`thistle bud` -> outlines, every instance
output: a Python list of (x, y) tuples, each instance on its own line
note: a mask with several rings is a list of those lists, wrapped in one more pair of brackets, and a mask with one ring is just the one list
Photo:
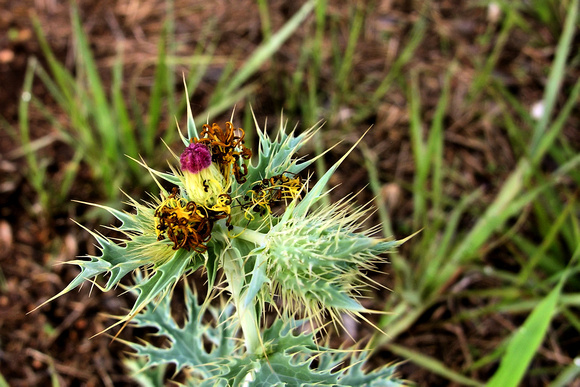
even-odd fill
[(368, 280), (364, 272), (376, 270), (376, 264), (383, 260), (378, 255), (395, 247), (397, 242), (371, 238), (357, 231), (366, 211), (355, 209), (344, 203), (312, 211), (304, 216), (289, 217), (276, 225), (268, 234), (268, 241), (262, 253), (266, 256), (266, 276), (271, 280), (264, 288), (265, 293), (279, 295), (284, 303), (286, 308), (294, 312), (302, 310), (309, 318), (319, 319), (325, 311), (332, 318), (337, 318), (340, 312), (356, 315), (367, 311), (359, 302), (360, 290)]
[(191, 173), (196, 174), (205, 169), (211, 166), (212, 163), (211, 154), (208, 148), (202, 144), (196, 143), (191, 143), (180, 156), (180, 162), (182, 171), (187, 171)]
[(229, 213), (229, 206), (225, 205), (223, 198), (227, 192), (229, 187), (224, 176), (212, 161), (212, 155), (208, 147), (199, 143), (191, 143), (180, 156), (180, 162), (184, 180), (184, 188), (189, 200), (209, 209), (225, 212)]

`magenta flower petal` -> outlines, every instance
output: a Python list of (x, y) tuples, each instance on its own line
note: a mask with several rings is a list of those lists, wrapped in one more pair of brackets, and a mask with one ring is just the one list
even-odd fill
[(184, 171), (188, 171), (192, 173), (197, 173), (209, 167), (212, 163), (211, 154), (208, 148), (204, 145), (196, 143), (192, 143), (183, 152), (180, 157), (181, 169)]

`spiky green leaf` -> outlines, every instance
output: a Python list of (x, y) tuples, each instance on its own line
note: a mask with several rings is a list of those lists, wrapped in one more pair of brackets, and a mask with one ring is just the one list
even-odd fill
[(307, 142), (309, 141), (319, 128), (319, 126), (315, 126), (307, 130), (300, 135), (296, 135), (294, 130), (288, 133), (286, 131), (286, 124), (282, 116), (280, 127), (276, 136), (272, 138), (263, 130), (259, 126), (254, 117), (256, 128), (259, 138), (259, 151), (256, 155), (257, 162), (249, 168), (246, 182), (239, 187), (232, 188), (239, 193), (245, 193), (257, 181), (287, 172), (288, 173), (298, 174), (314, 162), (316, 159), (300, 160), (295, 157), (296, 152)]
[[(185, 293), (186, 308), (186, 318), (184, 323), (181, 327), (176, 323), (171, 314), (170, 297), (164, 298), (157, 306), (149, 305), (131, 321), (134, 326), (142, 328), (154, 328), (158, 330), (158, 335), (168, 338), (169, 345), (163, 348), (155, 346), (149, 343), (142, 344), (128, 343), (137, 355), (146, 359), (144, 368), (174, 363), (178, 372), (186, 367), (190, 367), (197, 380), (214, 380), (227, 371), (228, 358), (236, 356), (237, 350), (235, 336), (235, 329), (228, 319), (231, 315), (231, 308), (224, 309), (223, 313), (212, 311), (215, 319), (216, 327), (202, 322), (203, 308), (197, 301), (197, 297), (188, 287)], [(211, 343), (211, 349), (206, 350), (205, 342)]]
[[(209, 307), (211, 318), (209, 323), (204, 322), (203, 315), (206, 310), (198, 303), (196, 295), (186, 287), (185, 302), (187, 307), (185, 322), (181, 327), (176, 323), (171, 312), (170, 297), (163, 299), (157, 306), (149, 305), (132, 320), (132, 324), (141, 328), (156, 328), (158, 335), (168, 338), (168, 344), (162, 348), (148, 343), (127, 343), (142, 360), (140, 364), (145, 368), (175, 364), (177, 370), (189, 369), (190, 378), (185, 383), (189, 386), (238, 386), (246, 382), (248, 386), (386, 386), (397, 386), (402, 385), (393, 377), (394, 367), (387, 367), (368, 373), (363, 370), (367, 356), (366, 352), (351, 357), (352, 351), (336, 351), (325, 347), (316, 342), (313, 333), (308, 331), (301, 331), (302, 322), (293, 320), (287, 321), (278, 320), (262, 332), (263, 352), (255, 354), (242, 353), (236, 338), (236, 330), (231, 321), (232, 309), (227, 307), (222, 311)], [(351, 367), (339, 369), (349, 359)], [(313, 363), (316, 358), (319, 364)]]
[(370, 353), (362, 352), (357, 355), (352, 356), (350, 360), (351, 366), (347, 368), (343, 369), (338, 372), (338, 384), (342, 386), (379, 387), (396, 387), (405, 385), (401, 380), (397, 378), (395, 373), (396, 367), (392, 365), (384, 366), (367, 373), (363, 369)]
[[(156, 268), (153, 275), (136, 284), (133, 288), (138, 292), (138, 296), (129, 315), (132, 316), (158, 297), (163, 295), (171, 289), (176, 283), (186, 272), (191, 265), (193, 260), (200, 256), (183, 249), (176, 251), (174, 256), (170, 259)], [(196, 269), (202, 264), (203, 260), (198, 259), (199, 263), (193, 263), (193, 268)]]
[(336, 377), (328, 370), (318, 370), (311, 366), (318, 350), (312, 333), (299, 332), (295, 329), (298, 324), (294, 321), (286, 323), (278, 319), (272, 326), (263, 332), (264, 352), (258, 356), (247, 356), (236, 359), (230, 366), (229, 372), (224, 377), (230, 385), (239, 386), (245, 379), (249, 386), (297, 386), (307, 386), (311, 385), (324, 386), (333, 386), (336, 382)]

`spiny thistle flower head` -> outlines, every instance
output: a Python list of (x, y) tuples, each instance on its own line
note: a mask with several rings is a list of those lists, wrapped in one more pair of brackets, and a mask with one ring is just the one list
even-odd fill
[[(184, 147), (174, 156), (177, 166), (172, 165), (170, 173), (158, 171), (137, 160), (153, 176), (160, 190), (159, 198), (145, 205), (130, 197), (133, 212), (124, 212), (101, 205), (123, 223), (117, 229), (128, 237), (120, 244), (93, 231), (101, 247), (101, 255), (71, 262), (81, 267), (81, 272), (57, 297), (102, 274), (110, 274), (102, 290), (109, 290), (116, 286), (125, 275), (137, 270), (144, 270), (144, 274), (133, 287), (139, 296), (125, 320), (132, 318), (147, 304), (164, 296), (184, 275), (200, 268), (206, 268), (210, 290), (213, 285), (219, 269), (230, 270), (229, 289), (233, 296), (247, 307), (261, 303), (277, 304), (279, 297), (291, 315), (302, 309), (307, 315), (318, 320), (325, 313), (335, 318), (342, 311), (357, 315), (366, 311), (358, 301), (361, 287), (370, 281), (360, 271), (374, 268), (380, 253), (390, 250), (401, 242), (374, 239), (358, 230), (364, 212), (343, 203), (327, 207), (320, 206), (320, 199), (329, 193), (325, 187), (332, 175), (356, 144), (311, 187), (301, 173), (316, 160), (296, 158), (296, 153), (320, 127), (316, 126), (298, 135), (286, 132), (286, 123), (282, 120), (278, 134), (273, 139), (255, 123), (259, 141), (258, 152), (254, 153), (244, 144), (245, 131), (228, 121), (223, 127), (216, 123), (203, 125), (199, 134), (188, 105), (187, 124), (187, 137), (179, 131)], [(174, 187), (168, 192), (158, 180), (168, 181)]]

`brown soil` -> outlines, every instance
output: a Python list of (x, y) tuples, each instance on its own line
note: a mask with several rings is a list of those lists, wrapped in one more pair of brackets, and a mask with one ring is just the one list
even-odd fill
[[(126, 347), (104, 335), (95, 336), (113, 322), (104, 313), (116, 314), (129, 305), (117, 292), (103, 293), (87, 284), (79, 291), (74, 291), (33, 312), (28, 313), (59, 291), (78, 273), (73, 266), (56, 264), (96, 251), (90, 235), (69, 220), (78, 219), (90, 229), (98, 225), (85, 219), (86, 207), (67, 201), (65, 207), (43, 211), (26, 175), (27, 165), (16, 133), (2, 125), (0, 145), (0, 373), (11, 386), (45, 386), (55, 377), (63, 386), (104, 386), (133, 385), (121, 363)], [(421, 98), (425, 121), (429, 123), (441, 92), (442, 78), (453, 60), (460, 69), (452, 81), (451, 106), (461, 106), (474, 71), (473, 57), (481, 57), (493, 47), (475, 43), (491, 24), (484, 8), (469, 6), (463, 1), (448, 0), (434, 3), (429, 11), (427, 36), (408, 65), (408, 71), (420, 71)], [(348, 119), (357, 107), (356, 96), (343, 107), (341, 117), (318, 117), (328, 120), (326, 144), (333, 144), (337, 133), (343, 133), (346, 142), (329, 153), (328, 162), (334, 160), (371, 124), (375, 125), (365, 141), (378, 155), (382, 182), (394, 182), (385, 186), (400, 237), (410, 232), (411, 197), (407, 188), (412, 181), (413, 166), (410, 148), (407, 94), (397, 87), (385, 99), (376, 112), (355, 128), (349, 128)], [(164, 16), (164, 1), (80, 1), (81, 17), (106, 83), (120, 43), (124, 48), (125, 73), (139, 81), (145, 102)], [(0, 12), (0, 116), (18, 128), (18, 105), (27, 63), (33, 56), (44, 62), (30, 19), (32, 14), (37, 14), (55, 54), (72, 69), (73, 55), (68, 2), (21, 0), (3, 0)], [(450, 109), (447, 117), (445, 162), (461, 172), (445, 184), (446, 195), (456, 198), (483, 186), (485, 194), (479, 206), (483, 207), (491, 199), (516, 161), (507, 134), (492, 124), (499, 107), (482, 100), (485, 105), (471, 111)], [(219, 58), (234, 57), (241, 63), (263, 38), (257, 5), (253, 1), (194, 2), (175, 0), (178, 55), (192, 54), (204, 27), (211, 21), (219, 37), (215, 62), (196, 91), (192, 103), (203, 110), (225, 62)], [(476, 322), (451, 323), (447, 318), (460, 311), (482, 305), (480, 299), (470, 305), (449, 301), (432, 308), (398, 342), (444, 362), (448, 367), (461, 371), (471, 364), (468, 347), (476, 346), (480, 354), (489, 353), (519, 322), (508, 316), (492, 316)], [(412, 7), (408, 1), (367, 2), (376, 10), (367, 17), (350, 76), (358, 81), (357, 95), (369, 94), (406, 44), (412, 24), (419, 16), (419, 6)], [(534, 41), (522, 31), (511, 34), (493, 75), (503, 80), (525, 107), (541, 98), (546, 69), (553, 56), (556, 41), (549, 29), (540, 26)], [(261, 123), (266, 116), (275, 123), (285, 102), (279, 86), (296, 69), (308, 24), (253, 78), (260, 80), (253, 105)], [(73, 153), (40, 113), (31, 112), (31, 138), (50, 140), (39, 152), (56, 185)], [(342, 183), (335, 192), (336, 198), (360, 189), (368, 180), (360, 155), (353, 154), (333, 183)], [(328, 10), (340, 31), (337, 46), (346, 47), (352, 11), (348, 1), (332, 1)], [(103, 202), (89, 171), (83, 168), (68, 199), (91, 202)], [(444, 385), (448, 382), (408, 362), (400, 368), (401, 375), (422, 385)], [(272, 1), (269, 10), (274, 31), (300, 7), (291, 2)], [(484, 288), (495, 285), (489, 279), (468, 271), (457, 275), (457, 287)], [(543, 351), (550, 367), (572, 356), (573, 347), (556, 345)], [(323, 56), (328, 63), (320, 77), (321, 95), (337, 92), (323, 87), (335, 74), (330, 70), (331, 52), (327, 46)], [(505, 251), (490, 251), (489, 261), (509, 267), (510, 259)], [(496, 368), (496, 363), (471, 375), (485, 381)], [(37, 80), (32, 92), (50, 105), (50, 98)], [(381, 364), (401, 360), (385, 350), (375, 361)], [(580, 137), (568, 127), (571, 143), (578, 147)], [(543, 385), (544, 379), (531, 379), (528, 385)], [(132, 337), (131, 327), (122, 332), (120, 338)], [(371, 192), (363, 191), (360, 200), (371, 200)], [(567, 84), (578, 77), (579, 73), (567, 75)], [(244, 111), (244, 101), (237, 105), (237, 111)], [(385, 277), (377, 279), (386, 283), (392, 280)]]

